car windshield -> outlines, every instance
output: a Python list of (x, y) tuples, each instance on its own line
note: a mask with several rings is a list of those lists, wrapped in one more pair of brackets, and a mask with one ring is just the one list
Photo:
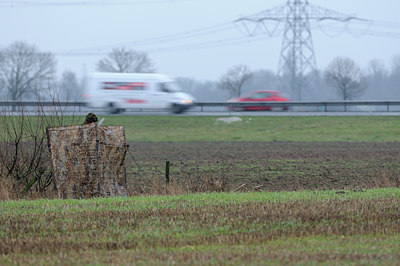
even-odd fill
[(176, 83), (172, 82), (162, 82), (164, 83), (160, 83), (160, 90), (164, 92), (178, 92), (182, 90), (180, 88)]
[(254, 93), (247, 96), (247, 98), (252, 99), (258, 99), (270, 97), (275, 95), (274, 93), (268, 92), (256, 92), (258, 93)]
[(253, 95), (249, 98), (253, 99), (257, 99), (264, 98), (271, 96), (267, 93), (257, 93)]

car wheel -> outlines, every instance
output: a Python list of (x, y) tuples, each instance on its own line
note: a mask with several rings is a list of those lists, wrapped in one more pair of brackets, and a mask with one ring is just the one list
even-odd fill
[(109, 103), (108, 105), (108, 109), (110, 114), (118, 114), (120, 111), (120, 109), (116, 108), (115, 104), (113, 103)]
[(172, 104), (172, 112), (175, 114), (181, 114), (184, 110), (184, 108), (179, 106), (179, 105), (174, 104), (173, 106)]

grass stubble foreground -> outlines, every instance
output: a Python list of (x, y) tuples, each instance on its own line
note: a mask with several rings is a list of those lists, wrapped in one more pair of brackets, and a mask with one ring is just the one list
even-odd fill
[(98, 198), (90, 200), (36, 200), (2, 201), (0, 207), (0, 264), (142, 264), (311, 264), (355, 264), (398, 265), (400, 258), (400, 188), (382, 188), (359, 191), (309, 191), (285, 192), (215, 193), (168, 196), (148, 196), (117, 198)]

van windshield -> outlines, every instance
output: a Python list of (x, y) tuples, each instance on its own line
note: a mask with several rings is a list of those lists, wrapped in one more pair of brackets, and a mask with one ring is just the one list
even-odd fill
[(180, 88), (176, 83), (172, 82), (164, 82), (159, 84), (160, 88), (160, 91), (167, 92), (178, 92), (182, 90)]

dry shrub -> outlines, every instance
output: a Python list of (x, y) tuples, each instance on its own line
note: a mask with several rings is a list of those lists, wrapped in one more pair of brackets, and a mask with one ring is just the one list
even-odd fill
[(49, 195), (48, 189), (53, 180), (52, 175), (50, 157), (47, 143), (46, 128), (48, 127), (65, 125), (65, 123), (74, 123), (77, 119), (76, 112), (72, 111), (71, 115), (65, 117), (62, 107), (55, 101), (53, 101), (53, 106), (40, 106), (34, 109), (25, 107), (21, 102), (17, 112), (4, 108), (0, 111), (0, 124), (2, 125), (0, 129), (0, 162), (2, 194), (4, 198), (18, 198), (27, 197), (31, 198), (44, 197)]
[(384, 169), (380, 170), (379, 169), (375, 175), (374, 181), (372, 186), (375, 188), (383, 188), (396, 187), (400, 187), (400, 176)]
[(18, 198), (17, 194), (16, 196), (15, 193), (15, 183), (12, 179), (8, 178), (1, 177), (0, 180), (0, 200), (12, 200)]
[(225, 183), (223, 179), (211, 178), (207, 177), (194, 183), (191, 179), (183, 182), (178, 182), (172, 179), (168, 185), (165, 181), (159, 180), (154, 180), (150, 182), (148, 186), (132, 186), (127, 189), (129, 189), (128, 194), (132, 196), (135, 195), (178, 195), (198, 193), (215, 192), (221, 192), (225, 191)]

